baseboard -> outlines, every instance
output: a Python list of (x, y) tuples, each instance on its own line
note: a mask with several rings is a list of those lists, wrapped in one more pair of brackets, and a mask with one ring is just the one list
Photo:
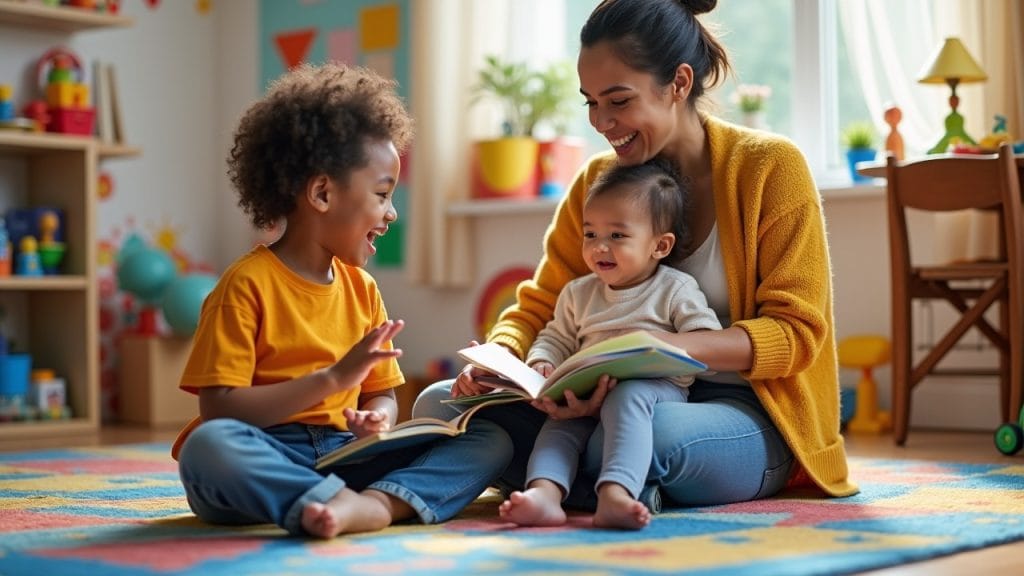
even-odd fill
[(1002, 424), (999, 406), (999, 384), (992, 378), (939, 377), (924, 379), (913, 392), (910, 424), (912, 428), (935, 428), (957, 430), (992, 431)]

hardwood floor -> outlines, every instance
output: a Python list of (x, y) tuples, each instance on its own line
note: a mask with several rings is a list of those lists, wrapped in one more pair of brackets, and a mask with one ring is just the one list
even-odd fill
[[(995, 449), (992, 432), (971, 433), (912, 430), (904, 447), (895, 447), (889, 435), (847, 435), (848, 453), (853, 456), (981, 463), (1008, 463), (1024, 465), (1024, 453), (1011, 457), (1004, 456)], [(924, 562), (864, 573), (871, 576), (949, 576), (967, 574), (1004, 574), (1019, 573), (1024, 565), (1024, 541), (956, 555)], [(0, 441), (0, 452), (79, 446), (92, 446), (159, 441), (171, 441), (176, 437), (177, 429), (150, 430), (145, 428), (122, 426), (104, 427), (98, 434), (67, 438), (53, 438), (28, 441), (8, 440)]]

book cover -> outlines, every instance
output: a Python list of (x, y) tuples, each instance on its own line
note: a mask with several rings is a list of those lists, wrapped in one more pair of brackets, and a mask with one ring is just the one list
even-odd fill
[(491, 401), (478, 403), (451, 420), (447, 421), (434, 418), (415, 418), (398, 424), (388, 430), (354, 440), (323, 456), (317, 460), (315, 467), (319, 469), (335, 464), (358, 462), (380, 454), (437, 440), (442, 438), (459, 436), (465, 432), (470, 420), (479, 410), (488, 405), (520, 400), (518, 396), (513, 398), (495, 398)]
[(569, 357), (546, 378), (542, 376), (502, 346), (494, 343), (489, 343), (462, 349), (457, 354), (467, 362), (496, 375), (496, 377), (480, 376), (477, 381), (494, 387), (496, 391), (481, 395), (456, 398), (452, 402), (466, 404), (491, 401), (497, 396), (511, 396), (529, 400), (545, 396), (557, 401), (562, 399), (566, 390), (572, 390), (577, 397), (585, 397), (592, 391), (601, 375), (606, 374), (617, 379), (677, 377), (699, 374), (707, 371), (707, 366), (681, 349), (673, 346), (643, 331), (638, 331), (611, 338), (581, 350)]

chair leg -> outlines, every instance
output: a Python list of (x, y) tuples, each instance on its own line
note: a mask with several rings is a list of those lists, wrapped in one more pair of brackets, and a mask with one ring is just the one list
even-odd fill
[(892, 414), (894, 442), (900, 446), (904, 446), (908, 433), (910, 402), (910, 385), (912, 362), (912, 315), (910, 309), (912, 302), (908, 300), (895, 305), (893, 319), (892, 372)]

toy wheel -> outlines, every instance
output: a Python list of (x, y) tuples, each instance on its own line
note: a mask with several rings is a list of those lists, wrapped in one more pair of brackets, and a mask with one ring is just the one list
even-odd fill
[(1019, 425), (1012, 423), (1007, 423), (999, 427), (996, 432), (994, 438), (997, 449), (1005, 455), (1012, 455), (1020, 451), (1024, 442), (1024, 429)]

